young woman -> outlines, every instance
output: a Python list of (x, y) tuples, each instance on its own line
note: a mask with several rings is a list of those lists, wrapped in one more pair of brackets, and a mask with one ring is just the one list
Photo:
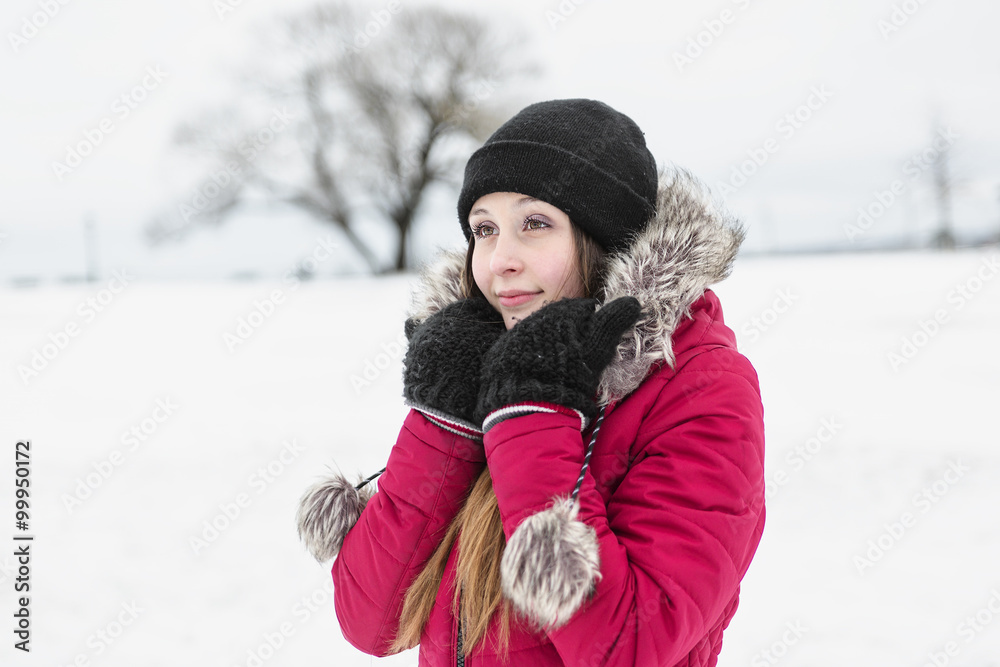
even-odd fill
[(724, 631), (737, 609), (740, 584), (758, 545), (764, 524), (763, 413), (756, 372), (739, 352), (710, 285), (727, 277), (744, 234), (737, 223), (715, 207), (690, 175), (675, 171), (660, 174), (635, 122), (604, 104), (589, 100), (557, 100), (530, 105), (497, 130), (468, 162), (458, 208), (468, 252), (445, 254), (426, 271), (406, 331), (410, 343), (404, 363), (404, 396), (411, 407), (375, 492), (337, 476), (317, 483), (304, 495), (299, 512), (299, 533), (320, 562), (333, 558), (336, 614), (346, 639), (361, 650), (381, 657), (419, 644), (420, 666), (558, 665), (591, 666), (716, 665)]

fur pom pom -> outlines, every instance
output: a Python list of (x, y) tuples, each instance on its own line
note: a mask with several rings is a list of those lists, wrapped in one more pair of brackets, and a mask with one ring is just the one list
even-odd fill
[(593, 593), (597, 582), (601, 579), (599, 553), (596, 531), (576, 518), (580, 505), (567, 499), (557, 499), (553, 506), (524, 520), (507, 543), (501, 563), (501, 576), (503, 592), (518, 612), (542, 629), (554, 629), (566, 623), (569, 619)]
[(373, 492), (370, 484), (359, 490), (340, 474), (331, 474), (312, 485), (301, 498), (296, 516), (299, 536), (310, 553), (321, 563), (331, 560), (339, 553), (346, 535), (358, 520)]

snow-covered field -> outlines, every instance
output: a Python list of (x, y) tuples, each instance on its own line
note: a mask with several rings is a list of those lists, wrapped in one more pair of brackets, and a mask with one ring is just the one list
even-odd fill
[[(383, 465), (405, 411), (400, 396), (401, 331), (413, 276), (304, 283), (147, 284), (123, 278), (107, 284), (0, 289), (0, 526), (0, 665), (203, 666), (415, 665), (415, 652), (379, 661), (359, 653), (342, 639), (334, 614), (327, 568), (314, 562), (298, 544), (293, 524), (296, 501), (304, 488), (334, 460), (346, 473), (374, 472)], [(1000, 665), (1000, 428), (1000, 251), (963, 251), (945, 255), (925, 254), (743, 258), (731, 278), (717, 287), (729, 322), (760, 375), (766, 412), (769, 495), (767, 526), (721, 655), (722, 667), (774, 665), (836, 667)], [(30, 655), (14, 649), (15, 577), (15, 442), (31, 439)]]

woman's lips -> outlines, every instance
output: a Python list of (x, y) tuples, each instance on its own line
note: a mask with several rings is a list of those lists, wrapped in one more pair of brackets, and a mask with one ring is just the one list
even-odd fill
[(516, 293), (508, 295), (498, 295), (501, 306), (508, 308), (512, 308), (520, 306), (534, 298), (539, 293)]

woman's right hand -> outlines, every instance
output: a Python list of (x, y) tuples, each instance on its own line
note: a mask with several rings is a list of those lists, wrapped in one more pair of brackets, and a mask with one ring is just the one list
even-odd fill
[(479, 393), (482, 358), (492, 345), (506, 330), (502, 317), (484, 298), (469, 298), (452, 303), (418, 324), (412, 319), (406, 320), (405, 331), (409, 344), (404, 360), (404, 397), (410, 405), (418, 409), (425, 408), (480, 427), (472, 421)]

